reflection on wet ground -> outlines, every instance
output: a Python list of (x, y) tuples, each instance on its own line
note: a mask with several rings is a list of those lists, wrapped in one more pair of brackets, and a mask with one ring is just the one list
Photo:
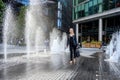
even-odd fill
[(67, 53), (63, 53), (65, 54), (56, 54), (48, 55), (50, 54), (42, 55), (31, 55), (30, 59), (29, 60), (25, 57), (27, 56), (16, 57), (9, 59), (7, 63), (2, 63), (1, 61), (0, 70), (0, 80), (120, 80), (120, 79), (115, 77), (111, 77), (111, 73), (110, 75), (108, 64), (107, 66), (105, 62), (103, 62), (103, 57), (102, 53), (98, 53), (94, 54), (93, 55), (94, 58), (90, 58), (81, 56), (77, 61), (77, 64), (73, 65), (69, 65), (69, 54)]

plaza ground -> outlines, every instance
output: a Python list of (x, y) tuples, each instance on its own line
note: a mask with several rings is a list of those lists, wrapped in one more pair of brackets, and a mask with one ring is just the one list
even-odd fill
[(35, 54), (31, 54), (28, 60), (26, 56), (26, 55), (11, 57), (13, 58), (8, 58), (8, 61), (5, 63), (4, 63), (2, 58), (0, 61), (0, 80), (119, 80), (119, 78), (115, 75), (111, 74), (109, 66), (108, 67), (107, 62), (104, 61), (104, 53), (100, 52), (94, 53), (94, 54), (89, 51), (87, 52), (85, 49), (86, 53), (81, 53), (81, 57), (77, 59), (77, 64), (71, 65), (69, 63), (69, 53), (53, 54), (47, 54), (50, 52), (45, 53)]

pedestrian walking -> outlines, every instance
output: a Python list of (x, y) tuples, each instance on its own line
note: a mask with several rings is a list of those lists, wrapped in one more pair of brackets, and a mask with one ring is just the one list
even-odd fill
[(67, 44), (67, 48), (69, 44), (70, 54), (70, 64), (74, 64), (73, 63), (75, 64), (76, 62), (76, 58), (77, 56), (76, 51), (77, 43), (76, 36), (74, 32), (74, 30), (75, 29), (71, 28), (70, 27), (69, 32)]

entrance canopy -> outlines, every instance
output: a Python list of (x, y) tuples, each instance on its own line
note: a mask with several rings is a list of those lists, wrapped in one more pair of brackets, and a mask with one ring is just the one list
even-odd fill
[(108, 11), (105, 11), (102, 13), (95, 14), (90, 16), (84, 17), (73, 21), (73, 23), (80, 23), (87, 22), (93, 20), (98, 20), (100, 18), (105, 18), (117, 15), (120, 15), (120, 8), (116, 8)]

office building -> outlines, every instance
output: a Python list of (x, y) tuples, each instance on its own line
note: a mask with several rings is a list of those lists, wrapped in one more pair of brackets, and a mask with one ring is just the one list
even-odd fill
[(120, 0), (73, 0), (73, 17), (72, 15), (73, 22), (76, 26), (76, 30), (77, 40), (80, 42), (86, 41), (88, 38), (89, 36), (91, 41), (92, 40), (101, 41), (107, 43), (110, 41), (111, 37), (111, 35), (115, 32), (119, 30), (120, 26)]

